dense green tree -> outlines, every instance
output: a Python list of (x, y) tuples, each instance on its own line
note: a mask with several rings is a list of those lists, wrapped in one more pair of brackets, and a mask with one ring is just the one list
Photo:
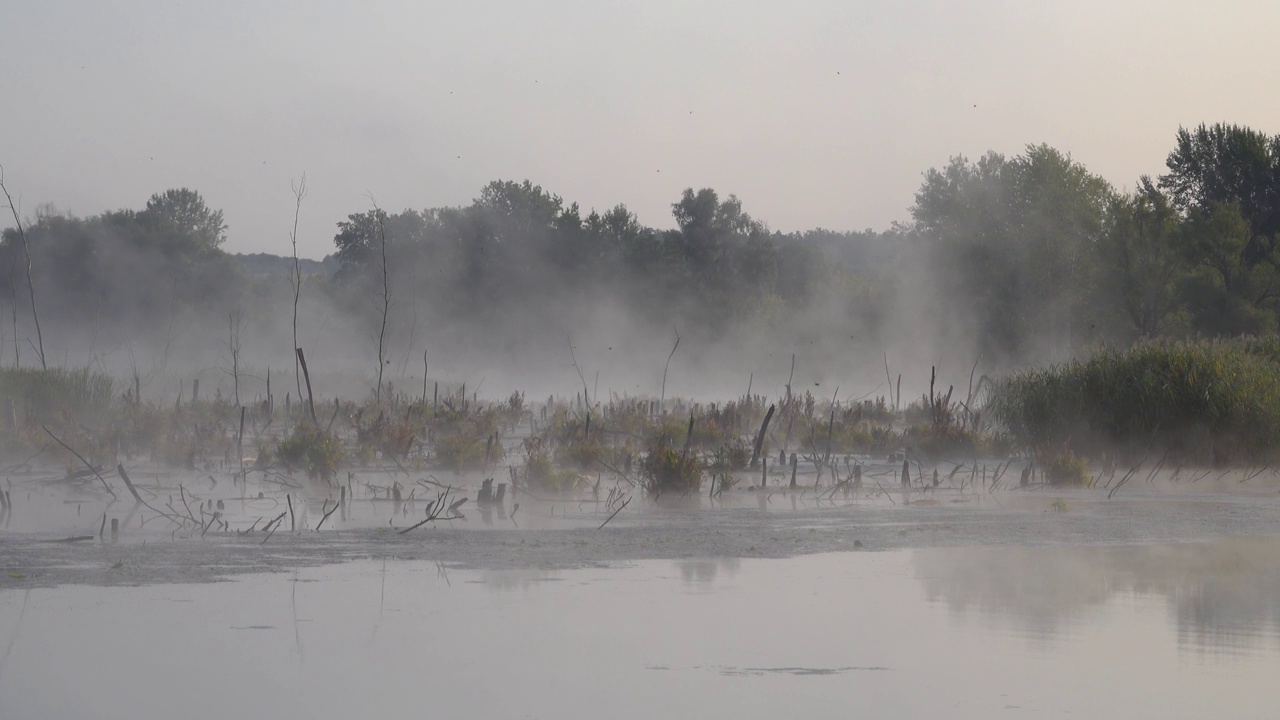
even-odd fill
[(189, 241), (198, 248), (209, 251), (220, 248), (226, 238), (227, 227), (223, 221), (223, 211), (210, 209), (198, 192), (187, 188), (180, 188), (153, 195), (148, 201), (144, 210), (138, 214), (138, 219), (149, 227), (168, 235), (175, 241)]
[(1174, 149), (1167, 158), (1168, 173), (1160, 177), (1159, 186), (1169, 194), (1175, 207), (1185, 214), (1194, 209), (1210, 213), (1217, 204), (1236, 204), (1249, 225), (1251, 236), (1245, 259), (1250, 264), (1266, 255), (1265, 241), (1272, 241), (1280, 231), (1280, 135), (1271, 137), (1247, 127), (1219, 123), (1209, 126), (1202, 124), (1193, 130), (1179, 128)]
[[(1179, 217), (1166, 196), (1152, 187), (1131, 195), (1114, 197), (1106, 214), (1106, 224), (1099, 247), (1099, 300), (1102, 304), (1095, 316), (1103, 322), (1112, 339), (1124, 341), (1181, 333), (1177, 284), (1186, 272), (1185, 256), (1181, 252), (1181, 225)], [(1118, 308), (1124, 312), (1107, 315), (1106, 307)]]
[(1197, 332), (1209, 336), (1272, 333), (1277, 329), (1276, 305), (1280, 295), (1280, 275), (1277, 271), (1280, 255), (1274, 247), (1262, 248), (1251, 244), (1256, 237), (1238, 205), (1217, 203), (1205, 209), (1193, 208), (1189, 213), (1181, 233), (1184, 258), (1191, 268), (1180, 290)]
[(371, 266), (377, 258), (380, 241), (380, 235), (388, 221), (387, 213), (379, 209), (371, 209), (363, 213), (349, 214), (347, 220), (338, 223), (338, 232), (333, 240), (337, 249), (336, 255), (341, 265), (341, 272), (350, 275)]
[(1090, 340), (1098, 324), (1090, 319), (1090, 308), (1095, 297), (1093, 269), (1107, 204), (1112, 194), (1111, 186), (1065, 154), (1041, 144), (1010, 160), (991, 152), (974, 164), (962, 157), (954, 158), (945, 169), (928, 171), (912, 210), (915, 231), (932, 243), (947, 295), (969, 299), (951, 308), (940, 308), (955, 323), (976, 328), (984, 351), (997, 357), (1018, 358), (1037, 351), (1059, 359)]

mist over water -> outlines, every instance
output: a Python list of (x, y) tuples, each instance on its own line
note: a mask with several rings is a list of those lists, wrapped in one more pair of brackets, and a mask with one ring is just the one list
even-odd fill
[(1277, 66), (1270, 4), (1185, 8), (858, 6), (847, 3), (441, 6), (227, 3), (157, 7), (29, 4), (0, 12), (0, 98), (0, 277), (0, 718), (455, 717), (1136, 717), (1280, 717), (1280, 310), (1280, 148), (1275, 101), (1240, 69)]
[[(479, 571), (427, 562), (364, 562), (249, 577), (212, 586), (157, 585), (107, 589), (76, 587), (0, 592), (0, 710), (19, 717), (150, 717), (181, 707), (189, 718), (261, 713), (333, 717), (370, 711), (389, 718), (420, 716), (424, 701), (437, 713), (503, 717), (597, 717), (602, 708), (621, 718), (696, 711), (704, 717), (764, 717), (788, 711), (829, 718), (857, 710), (886, 717), (1026, 715), (1060, 711), (1097, 716), (1266, 717), (1279, 707), (1269, 681), (1280, 664), (1280, 634), (1268, 584), (1274, 582), (1273, 541), (1221, 542), (1204, 545), (1053, 550), (959, 549), (809, 556), (782, 560), (654, 560), (603, 568)], [(480, 695), (462, 690), (479, 678), (502, 681)], [(1009, 592), (1011, 569), (1028, 592)], [(128, 647), (131, 660), (118, 663), (118, 649)], [(148, 678), (145, 692), (133, 686), (138, 677)]]

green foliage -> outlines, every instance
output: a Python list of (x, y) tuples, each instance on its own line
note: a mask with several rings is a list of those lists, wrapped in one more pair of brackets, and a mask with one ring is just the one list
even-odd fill
[(280, 441), (277, 452), (278, 457), (291, 470), (297, 468), (305, 470), (310, 478), (332, 481), (336, 475), (338, 468), (345, 456), (345, 451), (339, 438), (334, 434), (323, 430), (310, 423), (302, 422), (295, 426), (292, 432)]
[(98, 416), (105, 412), (112, 403), (115, 382), (109, 375), (91, 371), (87, 368), (77, 369), (51, 368), (46, 370), (22, 368), (0, 368), (0, 403), (13, 402), (20, 413), (34, 419), (47, 419), (66, 414)]
[(1280, 135), (1272, 136), (1243, 126), (1219, 123), (1209, 126), (1202, 124), (1194, 129), (1179, 128), (1174, 147), (1166, 162), (1170, 172), (1159, 177), (1159, 187), (1168, 193), (1175, 206), (1185, 214), (1196, 208), (1206, 212), (1217, 205), (1237, 205), (1248, 223), (1253, 246), (1245, 261), (1252, 265), (1255, 250), (1262, 254), (1271, 249), (1280, 230)]
[(456, 471), (467, 469), (481, 469), (489, 462), (495, 462), (505, 457), (505, 452), (500, 441), (500, 431), (511, 405), (487, 406), (478, 407), (466, 403), (465, 398), (453, 397), (443, 403), (439, 413), (427, 420), (433, 437), (432, 445), (435, 459), (442, 467)]
[(199, 250), (214, 251), (225, 242), (227, 227), (223, 221), (223, 211), (208, 208), (200, 194), (187, 188), (169, 190), (151, 197), (139, 217), (143, 222), (169, 237), (178, 238), (191, 243)]
[(708, 463), (708, 470), (725, 474), (732, 472), (746, 469), (751, 459), (752, 449), (744, 440), (738, 439), (726, 444), (715, 450)]
[(489, 463), (504, 458), (505, 453), (500, 442), (490, 442), (490, 436), (464, 432), (455, 432), (437, 436), (434, 445), (434, 457), (441, 467), (456, 471), (468, 469), (480, 469), (485, 467), (487, 451)]
[(1095, 251), (1104, 226), (1105, 211), (1115, 193), (1109, 185), (1071, 157), (1045, 145), (1027, 147), (1025, 154), (1009, 159), (991, 152), (974, 164), (958, 156), (942, 171), (929, 170), (911, 211), (916, 230), (931, 245), (942, 269), (944, 296), (968, 301), (938, 308), (951, 323), (977, 327), (983, 352), (1004, 359), (1023, 357), (1033, 346), (1048, 346), (1052, 355), (1066, 356), (1072, 343), (1090, 339), (1096, 329), (1085, 323), (1096, 296), (1092, 281)]
[(1120, 312), (1096, 314), (1106, 324), (1105, 333), (1127, 343), (1137, 338), (1185, 334), (1178, 284), (1186, 274), (1181, 219), (1167, 198), (1157, 191), (1150, 190), (1133, 195), (1111, 199), (1102, 240), (1098, 246), (1098, 286), (1112, 289), (1104, 298)]
[(665, 494), (682, 495), (700, 490), (703, 470), (695, 455), (676, 450), (669, 441), (660, 439), (653, 442), (642, 460), (640, 468), (640, 483), (650, 496)]
[[(220, 212), (207, 208), (197, 192), (181, 189), (154, 196), (143, 211), (118, 210), (83, 219), (55, 212), (41, 212), (26, 229), (41, 316), (52, 330), (64, 323), (80, 324), (91, 318), (96, 333), (106, 337), (152, 336), (170, 327), (175, 318), (187, 312), (225, 320), (225, 311), (243, 298), (243, 277), (229, 255), (218, 249), (226, 235)], [(24, 253), (16, 229), (5, 229), (0, 247), (0, 267), (22, 267)], [(28, 291), (26, 278), (23, 273), (0, 273), (0, 296), (21, 296)]]
[(560, 493), (573, 490), (581, 485), (581, 477), (571, 470), (562, 467), (558, 468), (553, 460), (552, 455), (540, 438), (527, 438), (523, 443), (526, 456), (523, 469), (524, 482), (535, 491)]
[(357, 443), (397, 457), (404, 457), (409, 451), (416, 436), (416, 427), (401, 415), (391, 416), (385, 412), (379, 412), (375, 420), (367, 421), (361, 417), (356, 419)]
[(1089, 359), (1047, 368), (1015, 372), (993, 383), (987, 408), (1023, 447), (1059, 447), (1068, 442), (1086, 454), (1099, 455), (1115, 448), (1133, 455), (1147, 452), (1147, 448), (1168, 449), (1175, 455), (1198, 461), (1271, 462), (1280, 447), (1280, 365), (1275, 360), (1276, 340), (1260, 341), (1207, 341), (1171, 344), (1146, 343), (1127, 351), (1105, 351)]
[(1088, 486), (1090, 479), (1089, 465), (1084, 459), (1074, 454), (1068, 448), (1055, 453), (1043, 453), (1039, 460), (1046, 479), (1051, 485), (1060, 486)]

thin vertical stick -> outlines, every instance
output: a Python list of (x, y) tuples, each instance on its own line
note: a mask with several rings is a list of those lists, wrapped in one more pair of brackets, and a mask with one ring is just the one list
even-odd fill
[(661, 414), (665, 415), (665, 389), (670, 362), (680, 342), (680, 337), (678, 333), (678, 328), (673, 328), (676, 338), (675, 342), (664, 367), (660, 405), (659, 410)]
[[(2, 166), (0, 169), (0, 189), (4, 194), (13, 215), (22, 244), (26, 262), (26, 273), (34, 324), (37, 332), (38, 350), (42, 369), (47, 369), (43, 344), (41, 327), (39, 321), (32, 277), (32, 261), (26, 236), (18, 212), (4, 183)], [(17, 340), (15, 326), (15, 345)]]

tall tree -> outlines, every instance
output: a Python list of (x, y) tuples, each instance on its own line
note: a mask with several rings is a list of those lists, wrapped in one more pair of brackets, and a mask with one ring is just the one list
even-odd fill
[(1065, 154), (1041, 144), (1010, 160), (991, 152), (973, 163), (962, 157), (954, 158), (944, 170), (929, 170), (912, 206), (913, 230), (931, 243), (945, 295), (969, 300), (938, 310), (951, 316), (949, 322), (977, 329), (982, 352), (995, 360), (1021, 358), (1032, 352), (1060, 359), (1089, 339), (1090, 322), (1086, 311), (1093, 293), (1091, 272), (1107, 204), (1112, 192), (1108, 184)]
[(1106, 223), (1099, 249), (1100, 292), (1097, 299), (1105, 305), (1121, 309), (1123, 313), (1106, 319), (1126, 325), (1113, 330), (1118, 338), (1128, 340), (1143, 337), (1156, 337), (1173, 332), (1180, 301), (1176, 288), (1187, 267), (1181, 249), (1181, 223), (1168, 198), (1148, 182), (1138, 193), (1113, 198), (1106, 214)]
[(1200, 125), (1192, 131), (1181, 127), (1177, 134), (1175, 147), (1166, 160), (1169, 172), (1159, 178), (1159, 187), (1168, 193), (1175, 207), (1185, 215), (1194, 209), (1212, 214), (1216, 205), (1235, 204), (1248, 224), (1250, 234), (1242, 257), (1245, 263), (1251, 265), (1268, 255), (1280, 232), (1280, 135), (1272, 137), (1244, 126), (1217, 123), (1213, 125)]
[(227, 228), (223, 220), (223, 211), (210, 209), (198, 192), (187, 188), (180, 188), (153, 195), (140, 215), (143, 221), (162, 231), (172, 232), (193, 242), (196, 247), (210, 251), (218, 249), (225, 241)]

